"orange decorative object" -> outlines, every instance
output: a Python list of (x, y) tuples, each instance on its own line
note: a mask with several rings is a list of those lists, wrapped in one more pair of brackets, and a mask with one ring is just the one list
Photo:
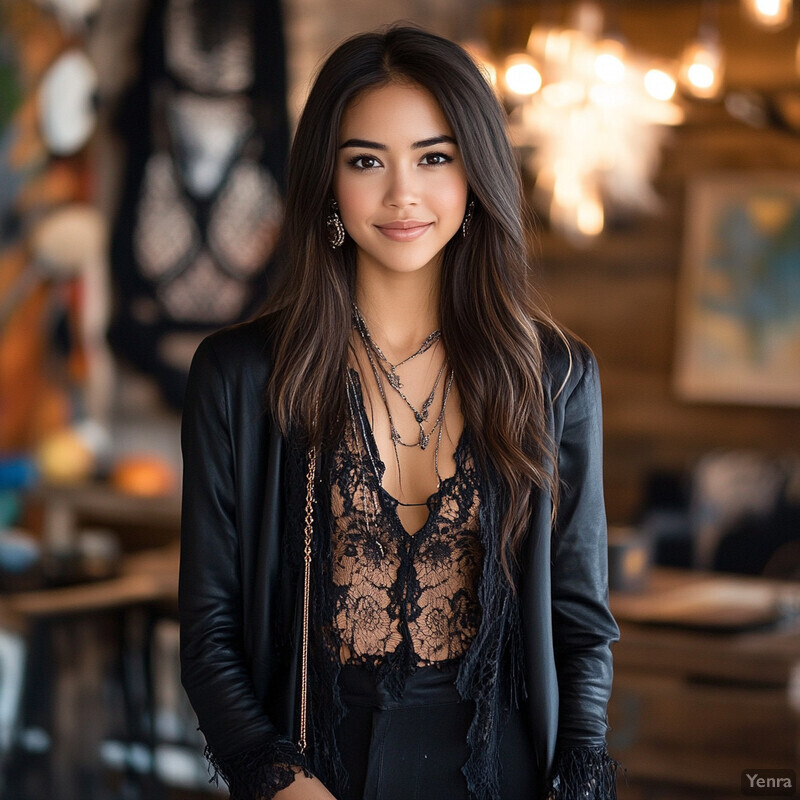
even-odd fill
[(111, 473), (111, 484), (116, 490), (132, 495), (149, 497), (166, 495), (175, 491), (177, 487), (177, 482), (173, 468), (163, 459), (154, 455), (129, 455), (118, 460)]

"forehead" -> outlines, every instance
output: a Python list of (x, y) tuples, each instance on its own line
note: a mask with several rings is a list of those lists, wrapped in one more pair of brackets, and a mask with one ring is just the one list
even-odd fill
[(402, 145), (442, 135), (453, 136), (452, 131), (437, 101), (426, 88), (410, 83), (391, 83), (384, 86), (366, 90), (355, 98), (347, 107), (343, 115), (339, 133), (340, 142), (353, 138), (365, 139), (386, 144)]

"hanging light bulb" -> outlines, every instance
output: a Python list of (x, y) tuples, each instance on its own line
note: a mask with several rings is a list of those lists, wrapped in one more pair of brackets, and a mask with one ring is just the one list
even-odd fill
[(515, 54), (506, 59), (504, 73), (504, 81), (508, 90), (517, 96), (529, 96), (538, 92), (542, 85), (542, 76), (531, 58), (526, 54)]
[(683, 87), (690, 93), (696, 97), (704, 99), (713, 99), (718, 95), (721, 88), (724, 69), (724, 56), (716, 35), (707, 31), (685, 48), (682, 55), (680, 76)]
[(672, 71), (669, 67), (660, 65), (654, 65), (645, 72), (643, 79), (644, 87), (647, 92), (653, 99), (661, 101), (669, 101), (674, 97), (676, 90), (677, 83)]
[(599, 235), (603, 231), (605, 222), (604, 217), (604, 211), (602, 203), (596, 195), (586, 194), (578, 203), (576, 209), (576, 226), (578, 231), (585, 236), (592, 237)]
[(745, 13), (756, 25), (772, 30), (777, 30), (788, 26), (792, 18), (792, 0), (742, 0), (742, 6)]
[(595, 187), (583, 186), (574, 188), (569, 197), (561, 196), (558, 191), (554, 192), (550, 206), (550, 217), (552, 224), (570, 239), (576, 246), (585, 246), (602, 233), (605, 226), (605, 215), (602, 201)]
[(594, 61), (594, 73), (604, 84), (620, 84), (625, 78), (626, 70), (624, 45), (618, 40), (609, 38), (602, 41), (597, 45)]

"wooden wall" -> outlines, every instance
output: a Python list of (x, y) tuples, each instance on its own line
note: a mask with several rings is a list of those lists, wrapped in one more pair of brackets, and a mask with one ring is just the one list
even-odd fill
[(800, 175), (800, 137), (789, 133), (751, 129), (720, 116), (716, 121), (676, 129), (671, 144), (665, 149), (663, 165), (655, 185), (665, 205), (660, 216), (637, 218), (627, 230), (605, 232), (591, 248), (578, 251), (546, 231), (541, 234), (541, 284), (556, 318), (587, 340), (598, 356), (604, 390), (606, 487), (609, 518), (612, 522), (630, 521), (638, 509), (645, 475), (653, 469), (681, 469), (709, 449), (736, 447), (764, 449), (771, 452), (800, 454), (800, 410), (684, 403), (675, 396), (672, 386), (679, 279), (683, 242), (685, 188), (692, 177), (709, 171), (797, 170)]

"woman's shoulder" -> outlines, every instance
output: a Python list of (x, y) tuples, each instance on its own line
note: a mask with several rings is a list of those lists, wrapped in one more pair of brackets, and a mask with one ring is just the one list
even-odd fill
[(272, 345), (278, 318), (275, 313), (260, 316), (251, 320), (222, 328), (206, 336), (197, 350), (210, 350), (225, 364), (245, 361), (271, 359)]
[(260, 316), (254, 319), (217, 330), (204, 338), (196, 350), (193, 362), (193, 370), (207, 371), (212, 369), (228, 376), (235, 374), (266, 375), (271, 365), (272, 344), (277, 320), (275, 314)]
[(550, 394), (554, 401), (560, 396), (567, 398), (588, 372), (594, 373), (597, 368), (595, 356), (589, 346), (575, 334), (553, 322), (539, 322), (537, 326), (541, 347), (544, 380), (549, 384)]

